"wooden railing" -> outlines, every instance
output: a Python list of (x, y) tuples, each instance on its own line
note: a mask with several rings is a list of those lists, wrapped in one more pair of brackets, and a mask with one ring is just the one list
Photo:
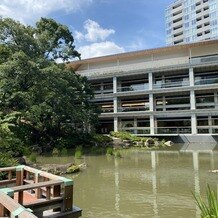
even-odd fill
[[(60, 213), (66, 213), (73, 212), (73, 180), (58, 176), (26, 166), (21, 165), (16, 167), (12, 167), (0, 168), (0, 172), (4, 174), (5, 179), (0, 182), (0, 216), (6, 215), (10, 217), (14, 217), (12, 212), (22, 205), (23, 208), (28, 208), (32, 210), (34, 214), (38, 217), (43, 217), (43, 211), (51, 210), (56, 211), (60, 211)], [(19, 216), (22, 217), (35, 217), (32, 213), (26, 210), (22, 212), (22, 214), (27, 213), (31, 216)], [(26, 203), (25, 198), (28, 194), (32, 197), (33, 201), (27, 202)], [(13, 204), (13, 208), (9, 207), (10, 202), (14, 202)], [(81, 210), (77, 216), (71, 216), (74, 217), (79, 217), (79, 214), (81, 215)], [(13, 200), (17, 198), (17, 202)], [(8, 200), (1, 200), (3, 199), (10, 199)]]

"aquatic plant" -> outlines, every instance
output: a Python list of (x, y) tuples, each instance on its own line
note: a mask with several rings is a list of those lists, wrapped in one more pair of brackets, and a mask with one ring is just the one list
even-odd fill
[(66, 148), (62, 148), (60, 152), (61, 154), (61, 156), (67, 156), (68, 154), (68, 150)]
[(117, 150), (114, 152), (114, 156), (117, 158), (121, 158), (122, 156), (119, 150)]
[(30, 154), (29, 159), (32, 163), (36, 163), (37, 159), (37, 154), (33, 152), (33, 153)]
[(212, 191), (209, 185), (207, 187), (207, 198), (206, 203), (199, 194), (194, 194), (194, 197), (196, 201), (197, 205), (199, 208), (201, 212), (201, 217), (204, 218), (217, 218), (218, 216), (218, 199), (217, 192), (213, 190)]
[(114, 154), (113, 148), (112, 147), (108, 147), (110, 148), (107, 148), (106, 155), (108, 155), (113, 156)]
[(53, 157), (54, 156), (58, 156), (60, 153), (58, 149), (56, 148), (54, 148), (52, 152)]
[(82, 148), (82, 146), (77, 146), (75, 151), (75, 155), (74, 155), (76, 159), (77, 159), (81, 158), (83, 153)]

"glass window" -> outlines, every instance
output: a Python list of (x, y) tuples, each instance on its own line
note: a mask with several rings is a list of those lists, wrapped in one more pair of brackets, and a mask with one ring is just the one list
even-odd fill
[(193, 26), (196, 25), (196, 20), (194, 20), (196, 19), (192, 20), (192, 24)]
[(184, 18), (186, 20), (190, 19), (189, 18), (189, 15), (185, 15)]
[(186, 40), (186, 42), (190, 42), (190, 37), (188, 37), (184, 40)]
[(217, 20), (212, 20), (211, 22), (211, 26), (216, 26), (217, 24)]
[(196, 5), (194, 3), (191, 7), (191, 10), (195, 10)]
[(189, 26), (189, 22), (187, 22), (184, 24), (185, 28), (188, 28)]
[(215, 18), (217, 16), (216, 11), (212, 12), (211, 11), (210, 16), (211, 18)]

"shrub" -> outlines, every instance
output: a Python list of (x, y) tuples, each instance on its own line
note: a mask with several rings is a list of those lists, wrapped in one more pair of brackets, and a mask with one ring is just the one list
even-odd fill
[(207, 202), (204, 202), (201, 196), (196, 194), (195, 193), (194, 197), (196, 201), (197, 205), (199, 208), (201, 212), (201, 217), (204, 218), (213, 218), (218, 217), (218, 199), (217, 192), (212, 190), (211, 189), (209, 185), (207, 187)]
[(6, 153), (0, 153), (0, 167), (4, 167), (15, 166), (18, 164), (17, 160), (13, 158), (10, 154)]
[(118, 150), (114, 152), (114, 156), (117, 158), (121, 158), (122, 156), (119, 150)]
[(109, 147), (108, 149), (107, 147), (106, 155), (112, 155), (110, 156), (114, 155), (114, 151), (113, 148)]
[(53, 157), (54, 156), (58, 156), (60, 153), (58, 149), (56, 148), (54, 148), (52, 152)]
[(104, 135), (98, 134), (96, 134), (92, 137), (95, 145), (96, 144), (99, 146), (105, 146), (109, 144), (113, 141), (111, 137)]
[(62, 148), (60, 154), (61, 152), (61, 156), (67, 156), (68, 154), (68, 150), (66, 148)]
[(131, 140), (132, 142), (136, 141), (140, 141), (141, 139), (141, 137), (139, 137), (128, 132), (110, 132), (110, 135), (114, 137), (119, 138), (123, 140)]
[(35, 153), (31, 153), (29, 157), (29, 159), (32, 163), (36, 163), (37, 159), (37, 154)]
[(81, 158), (83, 153), (82, 150), (82, 146), (77, 146), (75, 152), (75, 158), (79, 159), (80, 158)]

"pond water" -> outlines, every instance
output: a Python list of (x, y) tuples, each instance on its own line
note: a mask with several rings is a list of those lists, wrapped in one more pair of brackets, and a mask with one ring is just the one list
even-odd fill
[[(189, 150), (183, 151), (179, 149), (164, 151), (127, 150), (122, 152), (123, 158), (118, 158), (103, 156), (86, 156), (80, 161), (87, 163), (88, 167), (83, 171), (70, 177), (74, 179), (74, 204), (83, 209), (83, 218), (91, 217), (96, 218), (135, 218), (152, 217), (156, 218), (160, 217), (167, 218), (183, 217), (185, 218), (200, 217), (200, 212), (193, 197), (192, 192), (201, 193), (204, 197), (207, 184), (211, 184), (212, 188), (216, 188), (218, 176), (218, 173), (211, 173), (209, 170), (218, 169), (218, 153), (217, 146), (211, 150), (193, 151)], [(39, 161), (43, 163), (67, 163), (75, 161), (73, 157), (62, 157), (48, 158), (40, 157)]]

